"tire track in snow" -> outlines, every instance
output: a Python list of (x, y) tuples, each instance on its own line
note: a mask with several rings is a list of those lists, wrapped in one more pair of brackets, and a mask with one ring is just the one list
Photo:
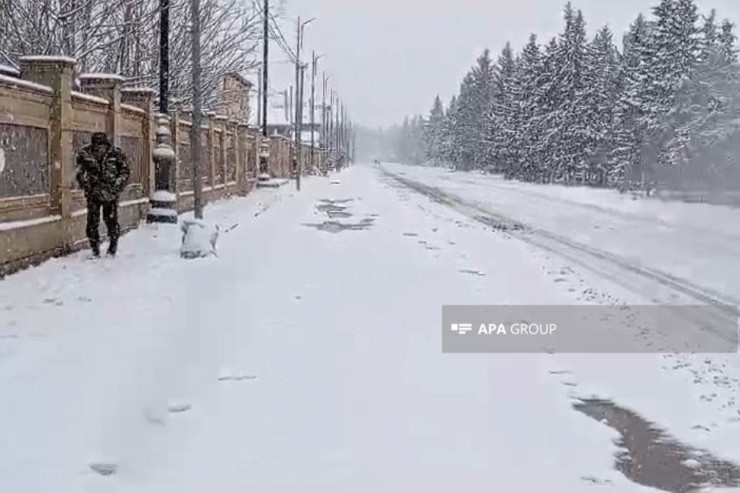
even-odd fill
[[(735, 343), (737, 334), (731, 335), (716, 329), (717, 326), (727, 326), (728, 320), (732, 320), (736, 326), (737, 315), (736, 308), (740, 302), (733, 298), (661, 271), (644, 266), (622, 257), (572, 240), (563, 236), (545, 230), (533, 228), (514, 219), (489, 210), (480, 205), (434, 187), (390, 172), (382, 169), (383, 174), (403, 186), (427, 197), (433, 201), (451, 208), (475, 221), (504, 232), (528, 244), (556, 255), (573, 262), (633, 292), (647, 297), (657, 303), (676, 304), (676, 292), (692, 303), (698, 302), (715, 308), (710, 320), (702, 320), (708, 325), (707, 329), (720, 338)], [(656, 292), (656, 287), (670, 292), (661, 296)]]

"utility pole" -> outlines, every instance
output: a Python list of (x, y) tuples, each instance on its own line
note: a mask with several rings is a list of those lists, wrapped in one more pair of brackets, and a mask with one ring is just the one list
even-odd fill
[(311, 122), (311, 141), (310, 160), (312, 171), (315, 167), (315, 150), (314, 152), (315, 144), (315, 83), (317, 62), (323, 55), (316, 56), (315, 52), (312, 52), (312, 65), (311, 88), (311, 98), (310, 96), (311, 106), (310, 114)]
[[(300, 15), (297, 19), (296, 28), (296, 49), (295, 72), (295, 100), (296, 104), (295, 108), (294, 129), (294, 142), (292, 159), (294, 171), (297, 173), (299, 138), (299, 114), (300, 88), (299, 84), (300, 70), (301, 46), (301, 34), (302, 28)], [(296, 186), (299, 191), (300, 186), (298, 183), (298, 178), (296, 178)]]
[(264, 0), (263, 13), (263, 61), (262, 66), (263, 70), (262, 85), (262, 106), (263, 110), (262, 115), (262, 131), (263, 137), (267, 138), (267, 113), (268, 103), (267, 99), (268, 93), (268, 64), (269, 46), (269, 0)]
[(302, 80), (305, 67), (301, 63), (301, 53), (304, 27), (315, 20), (315, 17), (301, 23), (300, 17), (297, 18), (297, 39), (296, 62), (296, 108), (295, 112), (296, 118), (294, 133), (295, 131), (295, 141), (294, 160), (297, 160), (296, 172), (298, 173), (296, 181), (297, 190), (300, 190), (300, 168), (301, 152), (300, 148), (301, 144), (301, 132), (303, 109), (303, 84)]
[(334, 158), (334, 117), (335, 95), (335, 91), (331, 89), (330, 98), (330, 106), (329, 104), (327, 119), (328, 117), (328, 125), (329, 129), (328, 138), (330, 155), (332, 156), (332, 161)]
[(286, 121), (290, 121), (289, 115), (288, 96), (288, 90), (284, 90), (282, 94), (283, 94), (283, 113)]
[(193, 108), (191, 134), (193, 169), (194, 207), (194, 215), (196, 219), (203, 219), (202, 191), (202, 175), (200, 171), (201, 167), (202, 152), (201, 131), (201, 113), (202, 109), (201, 92), (201, 53), (200, 0), (191, 0), (191, 8), (192, 30), (191, 37), (192, 73), (193, 99)]
[(340, 165), (341, 163), (341, 152), (340, 129), (340, 122), (339, 117), (340, 113), (341, 103), (337, 97), (335, 115), (335, 122), (334, 126), (335, 130), (335, 142), (337, 153), (339, 160)]
[(302, 141), (303, 118), (304, 94), (304, 89), (305, 71), (309, 65), (306, 64), (301, 66), (300, 79), (299, 121), (298, 128), (298, 159), (297, 180), (296, 182), (297, 190), (300, 191), (301, 180), (301, 176), (303, 168), (302, 155), (302, 147), (301, 149)]
[(168, 114), (169, 79), (169, 20), (170, 0), (160, 0), (160, 48), (159, 99), (159, 112), (166, 115)]
[(269, 0), (264, 0), (263, 7), (263, 49), (262, 72), (262, 77), (261, 81), (262, 85), (262, 120), (261, 124), (262, 128), (262, 141), (260, 142), (259, 157), (259, 166), (258, 179), (262, 182), (269, 180), (268, 169), (269, 171), (269, 148), (267, 118), (268, 111), (269, 63)]
[(261, 67), (258, 73), (258, 88), (257, 109), (257, 116), (256, 120), (258, 124), (261, 122), (262, 108), (262, 72)]
[(325, 72), (323, 72), (322, 106), (322, 125), (321, 134), (322, 148), (324, 149), (325, 153), (329, 146), (328, 120), (328, 115), (326, 101), (326, 95), (328, 88), (328, 82), (332, 76), (327, 76)]

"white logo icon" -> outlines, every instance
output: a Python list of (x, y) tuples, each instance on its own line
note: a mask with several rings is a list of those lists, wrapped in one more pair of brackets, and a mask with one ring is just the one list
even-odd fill
[(464, 335), (467, 333), (472, 331), (472, 324), (451, 324), (451, 330), (460, 334), (460, 335)]

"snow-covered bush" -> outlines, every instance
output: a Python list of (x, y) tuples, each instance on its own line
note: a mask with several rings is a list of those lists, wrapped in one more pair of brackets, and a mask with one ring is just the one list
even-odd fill
[(219, 227), (209, 225), (201, 220), (192, 219), (182, 220), (181, 229), (183, 233), (182, 242), (180, 253), (181, 257), (186, 259), (203, 258), (212, 255), (216, 256), (216, 245), (219, 234)]

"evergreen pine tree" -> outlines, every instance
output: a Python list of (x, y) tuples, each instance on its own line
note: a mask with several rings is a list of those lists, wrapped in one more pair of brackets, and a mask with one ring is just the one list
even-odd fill
[(434, 103), (424, 129), (424, 139), (426, 156), (432, 165), (438, 166), (442, 163), (443, 159), (442, 155), (443, 151), (444, 124), (445, 116), (444, 109), (440, 97), (436, 95)]
[(540, 123), (542, 116), (540, 104), (543, 90), (542, 69), (542, 57), (536, 36), (532, 33), (518, 60), (516, 74), (516, 80), (518, 100), (518, 131), (516, 137), (516, 144), (519, 150), (517, 167), (521, 178), (532, 180), (540, 178), (543, 170), (537, 156), (537, 143), (540, 137)]
[(588, 48), (587, 81), (583, 95), (583, 104), (582, 123), (586, 132), (585, 139), (587, 143), (585, 150), (588, 163), (588, 182), (595, 181), (601, 185), (605, 184), (609, 173), (608, 156), (614, 145), (615, 113), (614, 109), (619, 95), (619, 66), (618, 53), (614, 45), (611, 30), (607, 27), (603, 27), (597, 34)]
[(478, 58), (477, 63), (463, 81), (458, 99), (457, 118), (459, 134), (458, 146), (459, 154), (459, 164), (462, 169), (483, 169), (487, 160), (489, 148), (490, 113), (494, 76), (494, 71), (489, 51), (485, 50), (483, 54)]
[(516, 175), (517, 156), (518, 150), (516, 138), (518, 113), (516, 102), (516, 68), (513, 54), (510, 44), (507, 43), (498, 59), (495, 86), (495, 94), (492, 99), (490, 125), (488, 132), (490, 140), (489, 156), (491, 160), (491, 166), (495, 171), (502, 172), (508, 177)]
[(587, 152), (589, 137), (589, 128), (582, 116), (587, 109), (585, 104), (584, 93), (588, 83), (588, 77), (585, 22), (580, 11), (575, 11), (570, 3), (565, 6), (564, 17), (566, 25), (564, 31), (560, 36), (556, 51), (555, 92), (554, 108), (550, 113), (548, 127), (554, 138), (553, 147), (555, 151), (553, 158), (555, 173), (569, 181), (573, 179), (577, 171), (583, 171), (587, 164)]

